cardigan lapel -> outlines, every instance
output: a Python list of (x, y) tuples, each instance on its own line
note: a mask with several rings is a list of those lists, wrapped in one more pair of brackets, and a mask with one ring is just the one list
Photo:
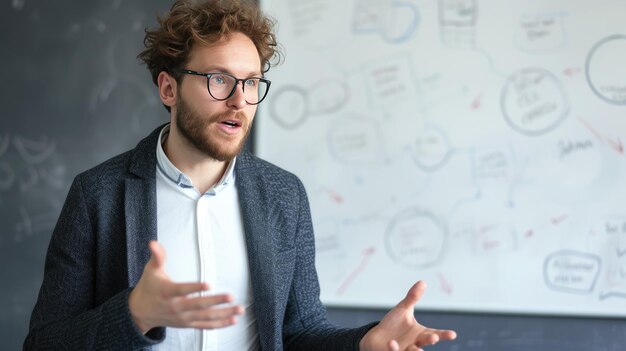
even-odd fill
[(271, 233), (268, 233), (267, 226), (269, 215), (266, 211), (269, 207), (267, 203), (270, 195), (263, 186), (263, 176), (254, 166), (252, 157), (244, 151), (237, 158), (235, 167), (236, 177), (236, 182), (242, 214), (247, 247), (250, 274), (254, 299), (255, 312), (261, 345), (263, 350), (274, 350), (279, 346), (277, 342), (281, 341), (282, 322), (279, 318), (276, 307), (275, 255), (272, 242)]
[(150, 258), (149, 241), (157, 239), (157, 220), (156, 215), (157, 211), (156, 196), (156, 146), (159, 134), (163, 126), (161, 126), (140, 142), (133, 151), (129, 167), (129, 174), (125, 182), (125, 208), (128, 280), (129, 286), (135, 286), (142, 274), (145, 265)]

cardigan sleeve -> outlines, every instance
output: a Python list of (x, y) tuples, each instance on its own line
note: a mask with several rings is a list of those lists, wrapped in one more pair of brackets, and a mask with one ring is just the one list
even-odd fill
[(120, 291), (101, 304), (95, 306), (97, 235), (91, 222), (86, 202), (82, 179), (79, 175), (73, 182), (50, 241), (47, 253), (43, 281), (36, 304), (32, 313), (29, 331), (24, 343), (24, 350), (85, 350), (89, 349), (126, 350), (142, 349), (159, 342), (164, 338), (165, 332), (164, 328), (153, 329), (146, 337), (139, 331), (132, 319), (128, 305), (128, 297), (132, 288)]
[(299, 211), (298, 226), (295, 240), (296, 250), (296, 264), (293, 282), (290, 290), (283, 333), (285, 350), (358, 350), (358, 345), (361, 339), (376, 323), (372, 323), (359, 328), (350, 329), (346, 328), (339, 328), (329, 323), (326, 316), (326, 311), (319, 298), (320, 290), (317, 274), (315, 268), (315, 254), (314, 237), (308, 200), (303, 184), (298, 180), (298, 191)]

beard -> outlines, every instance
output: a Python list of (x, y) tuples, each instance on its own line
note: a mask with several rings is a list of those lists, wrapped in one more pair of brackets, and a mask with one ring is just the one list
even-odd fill
[(176, 124), (183, 138), (192, 144), (195, 148), (209, 157), (218, 161), (229, 162), (241, 152), (249, 133), (249, 125), (247, 122), (247, 118), (241, 111), (234, 114), (241, 122), (243, 136), (240, 141), (224, 142), (220, 142), (211, 136), (210, 129), (211, 124), (217, 123), (221, 120), (227, 119), (229, 116), (233, 116), (232, 112), (217, 113), (204, 118), (194, 111), (191, 108), (179, 94), (176, 116)]

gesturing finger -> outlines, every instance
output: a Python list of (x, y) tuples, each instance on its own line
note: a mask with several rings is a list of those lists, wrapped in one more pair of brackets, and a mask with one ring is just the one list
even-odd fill
[(190, 323), (189, 327), (199, 329), (213, 329), (225, 327), (232, 325), (236, 323), (236, 318), (234, 317), (230, 317), (232, 318), (215, 321), (201, 321)]
[(160, 269), (164, 268), (166, 256), (165, 250), (156, 240), (152, 240), (149, 244), (150, 252), (151, 250), (151, 255), (150, 262), (155, 269)]
[(419, 334), (418, 338), (417, 339), (415, 343), (423, 346), (430, 345), (437, 343), (440, 339), (438, 334), (436, 332), (429, 330), (428, 330)]
[(408, 309), (413, 309), (415, 305), (421, 298), (427, 286), (424, 281), (419, 281), (413, 285), (409, 290), (406, 296), (403, 300), (399, 302), (398, 306)]
[(185, 312), (183, 317), (186, 321), (191, 322), (203, 322), (216, 321), (227, 320), (239, 315), (243, 314), (243, 307), (238, 305), (237, 306), (233, 306), (221, 308), (212, 307), (200, 310)]
[(168, 298), (175, 297), (179, 297), (186, 296), (190, 294), (208, 290), (209, 288), (208, 283), (198, 283), (192, 282), (194, 283), (173, 283), (169, 284), (165, 287), (163, 292), (163, 296)]
[(188, 311), (204, 309), (213, 306), (221, 304), (231, 302), (233, 299), (231, 295), (225, 294), (220, 294), (218, 295), (214, 295), (198, 297), (183, 299), (178, 302), (178, 307), (180, 311)]
[(446, 330), (436, 329), (435, 331), (439, 336), (441, 340), (452, 340), (456, 339), (457, 336), (455, 331), (451, 330)]

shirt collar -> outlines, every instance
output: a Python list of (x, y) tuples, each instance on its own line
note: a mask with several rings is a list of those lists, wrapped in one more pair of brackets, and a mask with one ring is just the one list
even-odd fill
[[(184, 189), (195, 189), (191, 180), (191, 179), (178, 169), (176, 167), (168, 158), (163, 149), (163, 145), (169, 134), (170, 126), (168, 123), (160, 132), (157, 145), (157, 168), (165, 177), (179, 186)], [(234, 183), (234, 166), (236, 161), (236, 157), (230, 161), (224, 174), (220, 180), (207, 191), (204, 195), (215, 195), (224, 189), (230, 184)]]

